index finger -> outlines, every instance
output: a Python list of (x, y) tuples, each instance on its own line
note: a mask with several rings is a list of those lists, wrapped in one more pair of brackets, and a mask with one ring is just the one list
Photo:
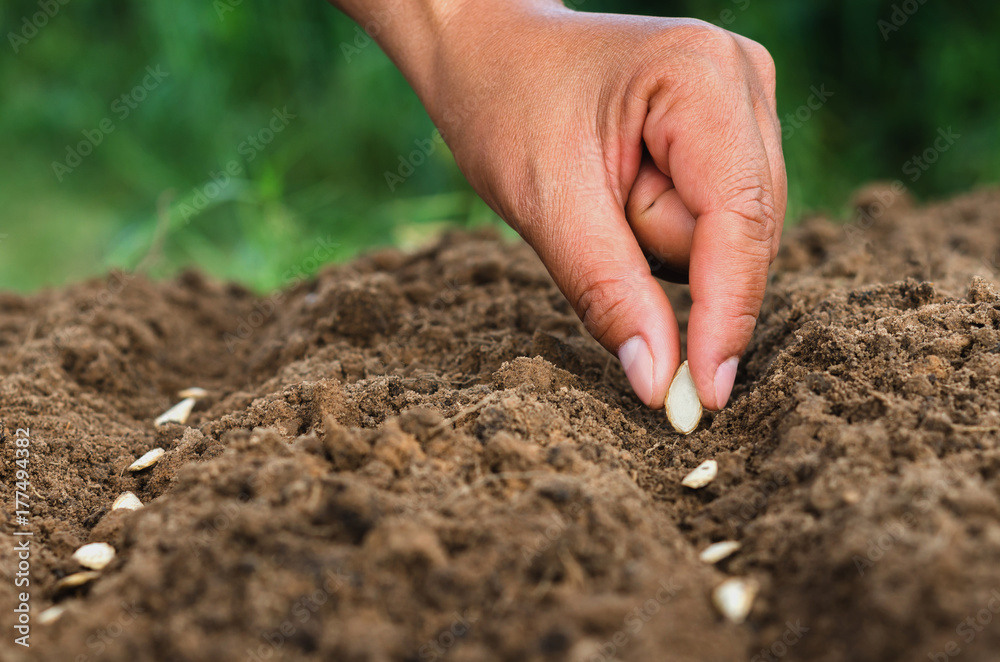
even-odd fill
[(647, 124), (645, 132), (651, 154), (660, 166), (668, 168), (681, 199), (696, 219), (691, 248), (689, 276), (692, 305), (688, 329), (688, 356), (693, 378), (704, 406), (720, 410), (729, 398), (738, 362), (750, 340), (760, 310), (779, 223), (769, 157), (748, 86), (720, 78), (707, 84), (702, 80), (701, 93), (671, 106), (660, 115), (661, 126)]

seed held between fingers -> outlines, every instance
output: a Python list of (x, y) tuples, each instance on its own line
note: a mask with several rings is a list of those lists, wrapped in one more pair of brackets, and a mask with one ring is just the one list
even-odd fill
[(668, 419), (675, 430), (683, 434), (689, 434), (697, 428), (703, 413), (703, 408), (690, 372), (688, 361), (684, 361), (677, 370), (670, 385), (665, 402), (665, 409)]

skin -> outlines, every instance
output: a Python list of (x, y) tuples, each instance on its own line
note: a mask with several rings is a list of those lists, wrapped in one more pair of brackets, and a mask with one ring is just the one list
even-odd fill
[(341, 0), (334, 2), (371, 34), (407, 77), (443, 135), (463, 173), (484, 200), (532, 246), (593, 337), (620, 357), (640, 400), (659, 409), (680, 361), (679, 329), (672, 307), (653, 273), (689, 283), (693, 302), (688, 329), (688, 359), (700, 399), (708, 409), (721, 409), (730, 395), (736, 359), (744, 353), (759, 315), (769, 267), (777, 252), (786, 205), (787, 185), (776, 109), (774, 64), (768, 52), (757, 43), (701, 21), (574, 12), (551, 0)]

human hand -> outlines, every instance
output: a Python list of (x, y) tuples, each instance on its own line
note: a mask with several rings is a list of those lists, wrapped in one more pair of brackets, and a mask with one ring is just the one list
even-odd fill
[(738, 361), (751, 337), (764, 294), (768, 268), (777, 251), (786, 204), (786, 181), (776, 109), (773, 62), (764, 47), (700, 21), (577, 13), (548, 0), (495, 3), (484, 0), (424, 0), (411, 2), (399, 29), (382, 34), (379, 41), (411, 81), (453, 152), (457, 163), (484, 200), (533, 247), (592, 335), (620, 358), (637, 397), (652, 408), (660, 408), (680, 359), (679, 332), (675, 315), (643, 252), (651, 255), (663, 271), (688, 278), (693, 302), (688, 329), (688, 360), (701, 401), (709, 409), (722, 409), (730, 396)]

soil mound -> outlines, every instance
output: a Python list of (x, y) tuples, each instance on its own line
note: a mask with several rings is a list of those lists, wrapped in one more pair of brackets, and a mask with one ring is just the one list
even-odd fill
[[(672, 433), (663, 415), (640, 407), (616, 361), (588, 337), (530, 249), (483, 234), (452, 234), (420, 253), (383, 251), (323, 271), (316, 279), (266, 298), (189, 273), (159, 284), (128, 273), (28, 297), (0, 294), (0, 415), (2, 426), (0, 537), (2, 656), (10, 660), (152, 660), (531, 661), (796, 659), (827, 662), (945, 659), (996, 661), (1000, 649), (1000, 191), (983, 191), (924, 208), (881, 204), (885, 190), (873, 188), (857, 199), (861, 214), (847, 227), (812, 219), (787, 233), (753, 343), (741, 365), (732, 404), (685, 438)], [(711, 591), (727, 577), (752, 577), (761, 587), (746, 624), (730, 624), (712, 606)], [(70, 556), (82, 543), (111, 542), (118, 555), (90, 584), (66, 588), (59, 580), (82, 569)], [(152, 425), (188, 385), (208, 389), (186, 424)], [(31, 649), (13, 644), (19, 591), (31, 590)], [(685, 474), (709, 457), (719, 461), (719, 477), (701, 491), (680, 487)], [(743, 549), (714, 566), (698, 560), (700, 550), (721, 540), (737, 540)], [(30, 530), (30, 588), (15, 587), (19, 545)], [(26, 466), (30, 522), (18, 525), (13, 498)], [(125, 471), (133, 460), (156, 446), (167, 453), (145, 472)], [(30, 428), (30, 462), (17, 465), (17, 428)], [(689, 300), (682, 286), (666, 286), (684, 325)], [(145, 508), (110, 511), (125, 490), (136, 493)]]

